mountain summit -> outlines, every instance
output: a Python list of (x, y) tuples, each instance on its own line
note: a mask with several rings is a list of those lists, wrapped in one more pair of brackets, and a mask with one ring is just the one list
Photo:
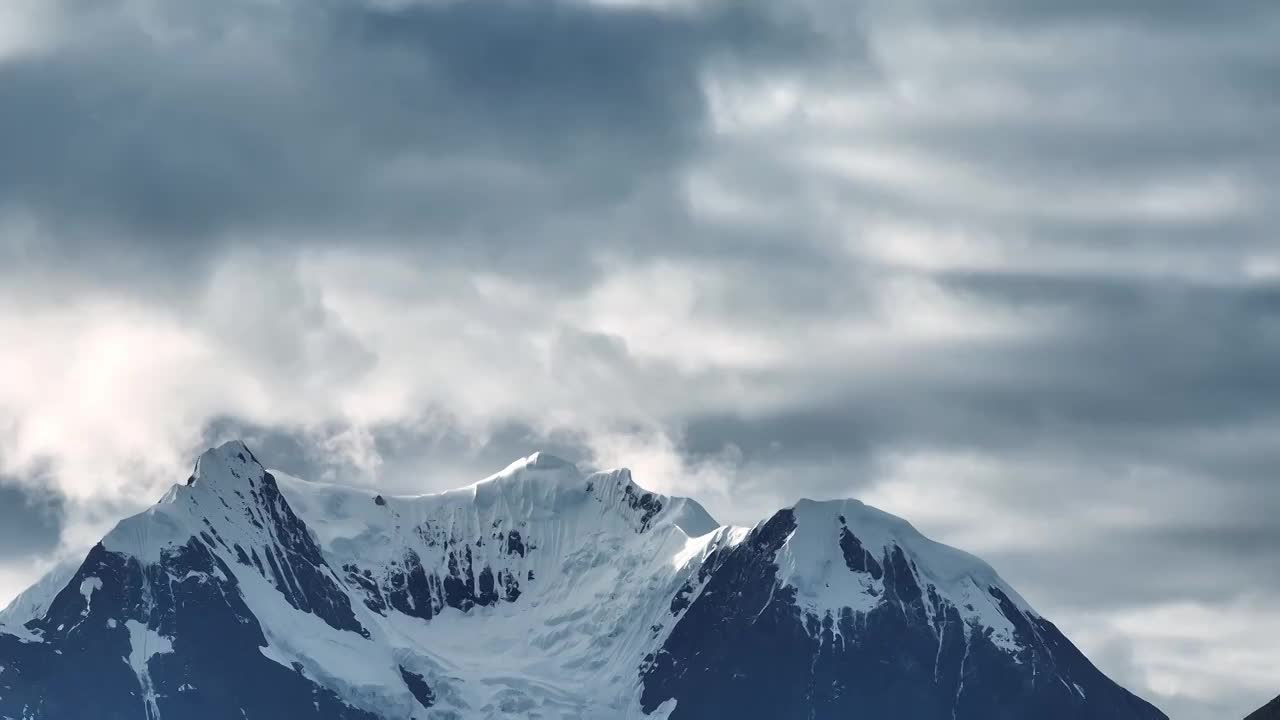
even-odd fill
[(563, 459), (539, 452), (476, 484), (438, 494), (388, 497), (360, 489), (312, 483), (265, 469), (244, 443), (230, 442), (201, 454), (192, 476), (144, 512), (122, 521), (76, 566), (41, 581), (0, 616), (0, 717), (30, 720), (108, 719), (447, 718), (892, 718), (896, 720), (1163, 719), (1159, 711), (1109, 680), (988, 566), (975, 557), (929, 540), (903, 520), (855, 501), (799, 502), (751, 528), (720, 526), (695, 501), (646, 492), (625, 469), (585, 474)]

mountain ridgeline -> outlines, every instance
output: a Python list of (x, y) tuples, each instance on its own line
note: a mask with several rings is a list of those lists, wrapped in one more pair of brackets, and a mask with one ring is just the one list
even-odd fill
[(1280, 720), (1280, 697), (1277, 697), (1246, 717), (1245, 720)]
[(202, 454), (188, 482), (174, 486), (154, 507), (122, 521), (76, 565), (54, 572), (0, 613), (0, 718), (147, 720), (451, 718), (855, 718), (909, 720), (1147, 720), (1166, 716), (1107, 678), (983, 561), (923, 537), (907, 522), (855, 501), (801, 502), (750, 528), (720, 526), (695, 501), (646, 492), (623, 470), (585, 474), (564, 460), (537, 453), (476, 484), (443, 493), (400, 497), (309, 482), (265, 469), (243, 443), (231, 442)]

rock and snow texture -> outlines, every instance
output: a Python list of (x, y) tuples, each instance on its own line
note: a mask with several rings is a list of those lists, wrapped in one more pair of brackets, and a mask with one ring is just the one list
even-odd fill
[(537, 453), (476, 484), (440, 494), (398, 497), (298, 480), (263, 468), (244, 444), (233, 442), (204, 453), (191, 477), (147, 511), (121, 522), (76, 568), (53, 574), (0, 616), (0, 718), (206, 719), (221, 718), (825, 718), (965, 719), (1018, 718), (1162, 718), (1159, 712), (1106, 678), (981, 560), (924, 538), (906, 522), (854, 501), (801, 502), (752, 528), (719, 527), (695, 501), (645, 492), (626, 470), (584, 474), (567, 461)]
[(43, 617), (53, 599), (68, 583), (79, 568), (79, 562), (66, 561), (58, 564), (33, 585), (13, 599), (7, 607), (0, 611), (0, 633), (7, 633), (29, 638), (29, 633), (24, 626), (28, 621)]

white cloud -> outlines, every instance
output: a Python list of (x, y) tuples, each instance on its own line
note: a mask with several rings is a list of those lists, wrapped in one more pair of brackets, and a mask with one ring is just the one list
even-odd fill
[(51, 49), (59, 40), (56, 6), (56, 0), (12, 0), (0, 6), (0, 65)]

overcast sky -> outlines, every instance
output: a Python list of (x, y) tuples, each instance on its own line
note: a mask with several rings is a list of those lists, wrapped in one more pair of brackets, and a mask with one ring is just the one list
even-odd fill
[(720, 521), (751, 524), (799, 498), (857, 497), (908, 518), (927, 535), (982, 555), (1109, 674), (1180, 720), (1238, 718), (1280, 691), (1280, 275), (1280, 2), (1182, 0), (577, 0), (9, 0), (0, 5), (0, 602), (186, 476), (196, 452), (214, 441), (242, 435), (268, 463), (307, 477), (412, 492), (465, 484), (541, 447), (591, 467), (631, 466), (642, 486), (698, 497)]

